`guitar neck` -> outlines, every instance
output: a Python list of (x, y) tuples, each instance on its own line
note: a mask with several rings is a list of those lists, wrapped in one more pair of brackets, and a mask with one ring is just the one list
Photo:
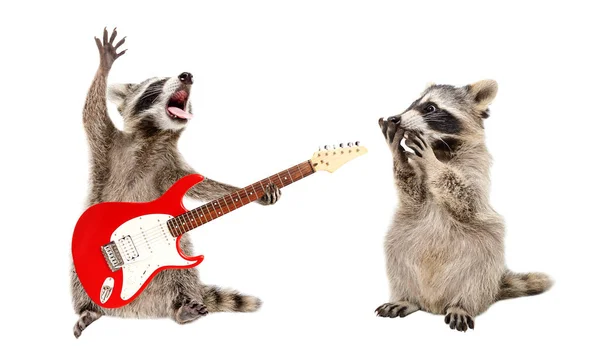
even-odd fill
[(173, 236), (178, 236), (220, 217), (247, 204), (256, 201), (264, 196), (266, 187), (271, 184), (275, 184), (278, 188), (282, 188), (314, 173), (315, 172), (309, 160), (294, 166), (234, 192), (218, 199), (212, 201), (171, 219), (167, 223), (170, 231)]

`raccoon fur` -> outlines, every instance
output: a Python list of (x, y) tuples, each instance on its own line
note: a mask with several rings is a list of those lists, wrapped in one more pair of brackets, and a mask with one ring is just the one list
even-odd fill
[[(87, 206), (109, 201), (146, 202), (158, 198), (176, 181), (186, 175), (196, 173), (184, 160), (177, 148), (178, 139), (192, 115), (191, 105), (188, 101), (193, 80), (192, 74), (185, 72), (175, 77), (166, 78), (152, 78), (138, 84), (114, 84), (107, 89), (107, 78), (112, 65), (125, 51), (117, 52), (125, 38), (114, 44), (117, 35), (116, 28), (109, 37), (105, 28), (102, 40), (95, 38), (100, 56), (100, 64), (88, 93), (83, 110), (83, 123), (89, 144), (90, 158), (90, 176)], [(73, 329), (75, 337), (79, 337), (84, 329), (103, 315), (130, 318), (171, 318), (178, 323), (189, 323), (211, 312), (228, 311), (246, 312), (256, 311), (262, 302), (256, 297), (244, 295), (238, 292), (200, 283), (197, 269), (170, 269), (159, 272), (140, 295), (129, 304), (119, 308), (102, 308), (93, 303), (84, 290), (73, 267), (71, 271), (71, 286), (74, 311), (80, 316)], [(204, 201), (215, 199), (232, 192), (239, 188), (206, 178), (187, 192), (188, 197)], [(107, 92), (109, 98), (117, 107), (124, 120), (124, 130), (119, 130), (113, 124), (107, 112)], [(265, 189), (265, 195), (258, 202), (264, 205), (274, 204), (280, 198), (280, 191), (274, 184)], [(180, 240), (181, 250), (188, 255), (194, 255), (191, 242), (185, 233)]]
[[(506, 268), (504, 256), (504, 220), (490, 205), (489, 197), (491, 156), (486, 147), (483, 122), (489, 115), (489, 106), (497, 94), (497, 83), (492, 80), (484, 80), (466, 86), (430, 85), (403, 113), (378, 121), (393, 156), (393, 170), (399, 201), (399, 205), (385, 239), (386, 266), (390, 293), (390, 300), (376, 309), (376, 315), (383, 317), (404, 317), (418, 310), (444, 315), (445, 321), (451, 328), (460, 331), (474, 328), (474, 318), (488, 309), (494, 302), (505, 299), (542, 293), (551, 287), (552, 281), (547, 275), (539, 273), (516, 274)], [(413, 151), (406, 151), (401, 141)]]

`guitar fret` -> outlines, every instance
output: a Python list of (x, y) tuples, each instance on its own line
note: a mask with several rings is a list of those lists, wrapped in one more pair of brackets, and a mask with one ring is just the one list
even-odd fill
[(229, 194), (228, 196), (230, 200), (230, 204), (229, 202), (228, 205), (231, 204), (233, 206), (233, 210), (237, 209), (237, 204), (236, 206), (234, 198), (232, 194)]
[(173, 218), (171, 219), (167, 222), (167, 224), (168, 228), (170, 233), (171, 233), (172, 236), (176, 236), (175, 235), (172, 228), (172, 220), (174, 220), (174, 218)]
[(212, 206), (212, 207), (215, 212), (215, 217), (219, 216), (218, 215), (218, 213), (215, 207), (214, 206), (213, 202), (209, 202), (211, 203), (207, 203), (211, 206)]
[(210, 213), (210, 210), (209, 210), (207, 205), (203, 205), (205, 206), (202, 206), (204, 214), (206, 219), (210, 218), (209, 222), (210, 221), (214, 220), (213, 219)]
[(224, 210), (223, 209), (219, 200), (218, 198), (216, 201), (217, 202), (213, 202), (213, 206), (216, 205), (218, 205), (219, 209), (217, 211), (217, 215), (222, 215)]
[(300, 167), (300, 165), (295, 166), (297, 167), (299, 172), (300, 172), (301, 177), (304, 178), (304, 176)]
[(231, 211), (229, 207), (229, 204), (226, 200), (225, 198), (228, 196), (225, 196), (222, 198), (228, 210), (228, 212), (232, 212)]
[[(254, 189), (254, 184), (251, 185), (251, 186), (254, 192), (255, 197), (257, 195), (256, 192), (255, 187)], [(252, 199), (250, 198), (249, 198), (250, 200)], [(258, 200), (258, 197), (257, 198)]]
[[(171, 219), (167, 222), (169, 230), (174, 236), (178, 236), (184, 233), (254, 201), (260, 198), (265, 191), (268, 186), (272, 184), (282, 188), (307, 176), (315, 172), (315, 171), (309, 163), (303, 162), (264, 179), (232, 192), (229, 194), (205, 204), (190, 211)], [(259, 188), (263, 193), (258, 193)], [(310, 166), (310, 172), (306, 169)]]
[(187, 224), (189, 224), (189, 218), (188, 213), (184, 213), (183, 215), (184, 219), (184, 224), (183, 222), (184, 228), (185, 230), (186, 228), (185, 232), (189, 231)]
[(198, 208), (200, 214), (200, 218), (204, 217), (204, 220), (206, 220), (202, 223), (205, 223), (209, 221), (206, 217), (206, 214), (204, 210), (203, 211), (203, 207), (199, 207), (201, 208)]
[[(241, 197), (239, 193), (239, 189), (237, 192), (236, 190), (236, 193), (238, 196), (239, 201), (243, 203)], [(237, 209), (237, 206), (236, 207)]]
[(198, 217), (197, 212), (195, 209), (191, 211), (193, 216), (193, 219), (196, 224), (196, 227), (200, 226), (199, 218)]
[(285, 185), (283, 182), (279, 173), (277, 173), (276, 176), (278, 177), (281, 184), (281, 187), (284, 187)]
[[(269, 176), (268, 178), (267, 176), (267, 181), (268, 179), (269, 183), (267, 186), (273, 184), (274, 184)], [(263, 187), (263, 189), (266, 193), (266, 187)]]

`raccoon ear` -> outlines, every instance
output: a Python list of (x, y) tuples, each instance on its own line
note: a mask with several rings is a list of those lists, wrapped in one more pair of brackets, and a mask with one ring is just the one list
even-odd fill
[(421, 95), (424, 95), (425, 93), (430, 87), (435, 86), (435, 83), (433, 82), (428, 82), (422, 92)]
[(134, 90), (135, 84), (110, 84), (107, 90), (107, 97), (109, 101), (113, 103), (118, 107), (122, 105), (128, 95)]
[(489, 79), (476, 82), (466, 86), (469, 93), (473, 98), (478, 108), (483, 110), (487, 109), (488, 105), (493, 101), (497, 93), (498, 89), (498, 83), (494, 80)]

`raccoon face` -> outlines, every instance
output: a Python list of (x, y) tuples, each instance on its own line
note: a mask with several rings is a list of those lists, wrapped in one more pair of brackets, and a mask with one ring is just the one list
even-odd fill
[(408, 131), (421, 131), (434, 148), (438, 146), (445, 146), (453, 150), (452, 144), (458, 144), (462, 140), (479, 138), (483, 136), (483, 120), (489, 116), (488, 107), (495, 97), (497, 92), (497, 83), (493, 80), (485, 80), (461, 87), (456, 87), (448, 85), (438, 85), (432, 84), (425, 89), (420, 98), (413, 102), (403, 113), (388, 118), (388, 121), (395, 122)]
[(183, 72), (178, 77), (164, 78), (154, 78), (148, 79), (138, 84), (113, 84), (108, 87), (108, 99), (116, 105), (123, 118), (126, 131), (134, 131), (142, 128), (148, 131), (177, 131), (182, 130), (193, 116), (189, 99), (193, 77), (191, 73)]

